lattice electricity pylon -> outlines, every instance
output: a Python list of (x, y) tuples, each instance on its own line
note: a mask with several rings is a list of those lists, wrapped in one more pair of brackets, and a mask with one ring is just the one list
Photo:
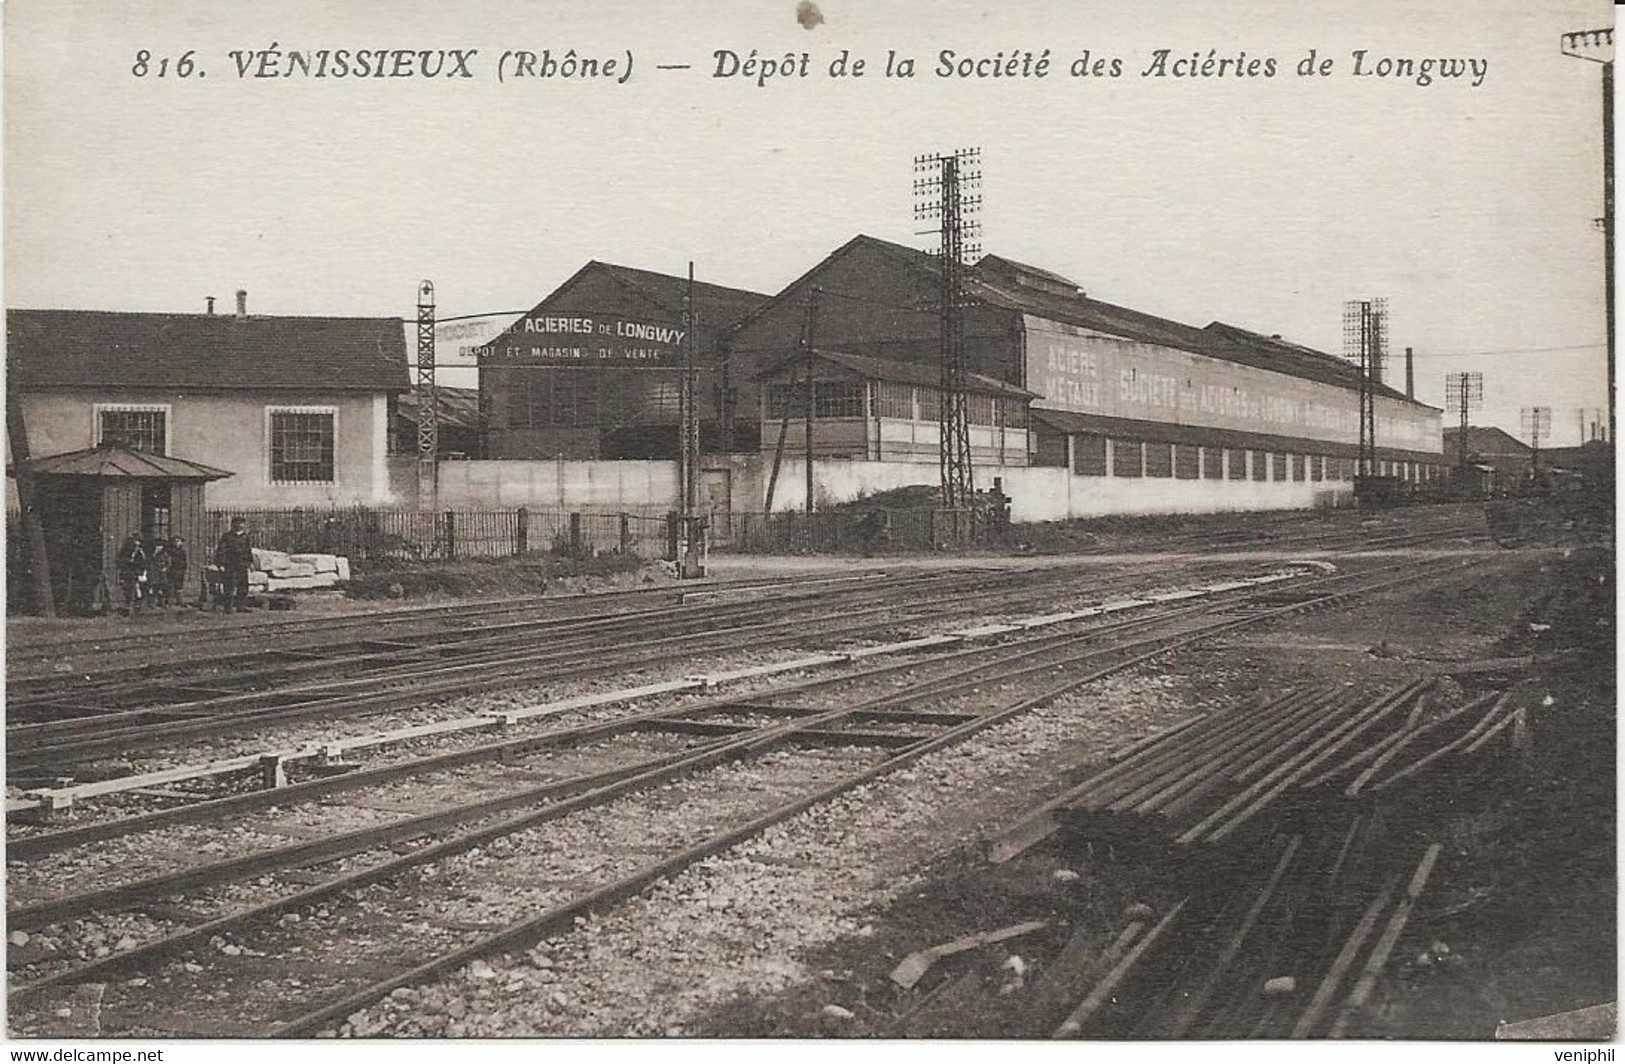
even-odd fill
[(1359, 454), (1356, 471), (1358, 475), (1369, 476), (1377, 472), (1376, 442), (1375, 390), (1381, 382), (1386, 356), (1388, 332), (1388, 311), (1386, 298), (1346, 301), (1344, 305), (1344, 357), (1359, 367), (1358, 398), (1360, 429)]
[(417, 289), (417, 353), (415, 385), (418, 455), (418, 504), (420, 509), (433, 509), (436, 503), (436, 494), (439, 415), (435, 374), (435, 291), (432, 281), (424, 279)]
[(418, 287), (416, 386), (418, 441), (418, 455), (421, 460), (431, 460), (437, 455), (438, 433), (438, 410), (435, 373), (435, 291), (432, 281), (423, 280)]
[(980, 148), (969, 148), (915, 157), (915, 219), (937, 219), (939, 242), (936, 252), (940, 276), (940, 353), (941, 363), (939, 416), (941, 493), (945, 507), (970, 507), (974, 497), (974, 479), (970, 453), (966, 363), (962, 309), (966, 302), (963, 280), (969, 258), (979, 254), (979, 223), (972, 217), (981, 206), (981, 197), (967, 193), (980, 185)]
[(1548, 406), (1522, 407), (1520, 421), (1523, 434), (1530, 442), (1532, 448), (1537, 457), (1542, 440), (1550, 440), (1551, 428), (1552, 408)]
[(1470, 413), (1481, 404), (1483, 396), (1483, 374), (1475, 370), (1446, 374), (1446, 408), (1459, 414), (1458, 463), (1462, 469), (1466, 469), (1468, 450), (1468, 433)]

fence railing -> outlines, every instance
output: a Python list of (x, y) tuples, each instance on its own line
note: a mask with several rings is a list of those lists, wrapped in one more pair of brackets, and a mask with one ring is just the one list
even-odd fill
[(209, 542), (211, 546), (237, 516), (243, 518), (255, 546), (295, 553), (333, 553), (347, 556), (356, 567), (386, 560), (439, 560), (504, 557), (537, 552), (584, 554), (618, 552), (646, 557), (664, 556), (667, 539), (667, 520), (664, 512), (651, 509), (608, 512), (567, 511), (521, 508), (510, 510), (448, 510), (435, 512), (362, 508), (270, 510), (264, 509), (215, 509), (207, 512)]

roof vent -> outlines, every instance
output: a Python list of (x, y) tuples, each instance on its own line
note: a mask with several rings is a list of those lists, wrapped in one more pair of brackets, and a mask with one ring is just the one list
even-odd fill
[(206, 313), (211, 316), (215, 314), (215, 297), (211, 295), (206, 297)]

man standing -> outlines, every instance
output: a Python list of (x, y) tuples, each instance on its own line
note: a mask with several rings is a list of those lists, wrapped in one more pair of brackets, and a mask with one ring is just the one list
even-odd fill
[(133, 618), (139, 615), (144, 584), (147, 578), (148, 558), (140, 538), (132, 532), (124, 541), (116, 556), (117, 577), (124, 604), (124, 613)]
[(253, 563), (252, 548), (245, 530), (245, 520), (241, 517), (234, 517), (227, 532), (222, 535), (215, 551), (215, 563), (222, 571), (225, 607), (227, 613), (246, 609), (246, 601), (248, 594), (248, 573)]

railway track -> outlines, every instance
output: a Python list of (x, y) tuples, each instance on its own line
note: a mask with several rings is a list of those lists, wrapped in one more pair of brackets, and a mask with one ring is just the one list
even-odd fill
[[(544, 771), (527, 753), (606, 737), (659, 736), (656, 750), (621, 749), (606, 762), (589, 758), (524, 790), (335, 835), (327, 831), (305, 844), (108, 884), (102, 891), (25, 903), (7, 913), (13, 929), (91, 917), (122, 931), (116, 943), (93, 946), (81, 965), (53, 965), (11, 950), (13, 1027), (25, 1032), (54, 992), (78, 983), (103, 983), (102, 1032), (129, 1034), (307, 1034), (328, 1030), (389, 994), (498, 951), (521, 949), (689, 864), (794, 815), (1096, 680), (1216, 635), (1455, 570), (1406, 562), (1357, 573), (1294, 581), (1294, 587), (1196, 605), (1173, 602), (1157, 613), (1103, 629), (1017, 636), (994, 646), (963, 649), (601, 724), (597, 730), (566, 729), (503, 752), (505, 770)], [(607, 855), (597, 843), (606, 822), (627, 817), (647, 825), (648, 848)], [(146, 911), (132, 918), (103, 912), (113, 906)]]
[(545, 652), (533, 647), (561, 622), (517, 622), (518, 632), (503, 624), (395, 648), (345, 646), (318, 663), (341, 676), (286, 683), (287, 678), (309, 676), (310, 662), (280, 660), (287, 652), (272, 651), (258, 668), (244, 668), (244, 691), (205, 676), (174, 678), (156, 685), (147, 679), (18, 697), (8, 703), (8, 778), (16, 781), (44, 771), (59, 776), (76, 761), (306, 719), (330, 720), (392, 710), (479, 691), (612, 674), (741, 649), (820, 645), (881, 631), (995, 613), (1053, 596), (1108, 593), (1131, 578), (1100, 579), (1061, 567), (990, 573), (915, 575), (896, 585), (855, 588), (783, 602), (711, 607), (665, 620), (607, 617), (551, 639)]

